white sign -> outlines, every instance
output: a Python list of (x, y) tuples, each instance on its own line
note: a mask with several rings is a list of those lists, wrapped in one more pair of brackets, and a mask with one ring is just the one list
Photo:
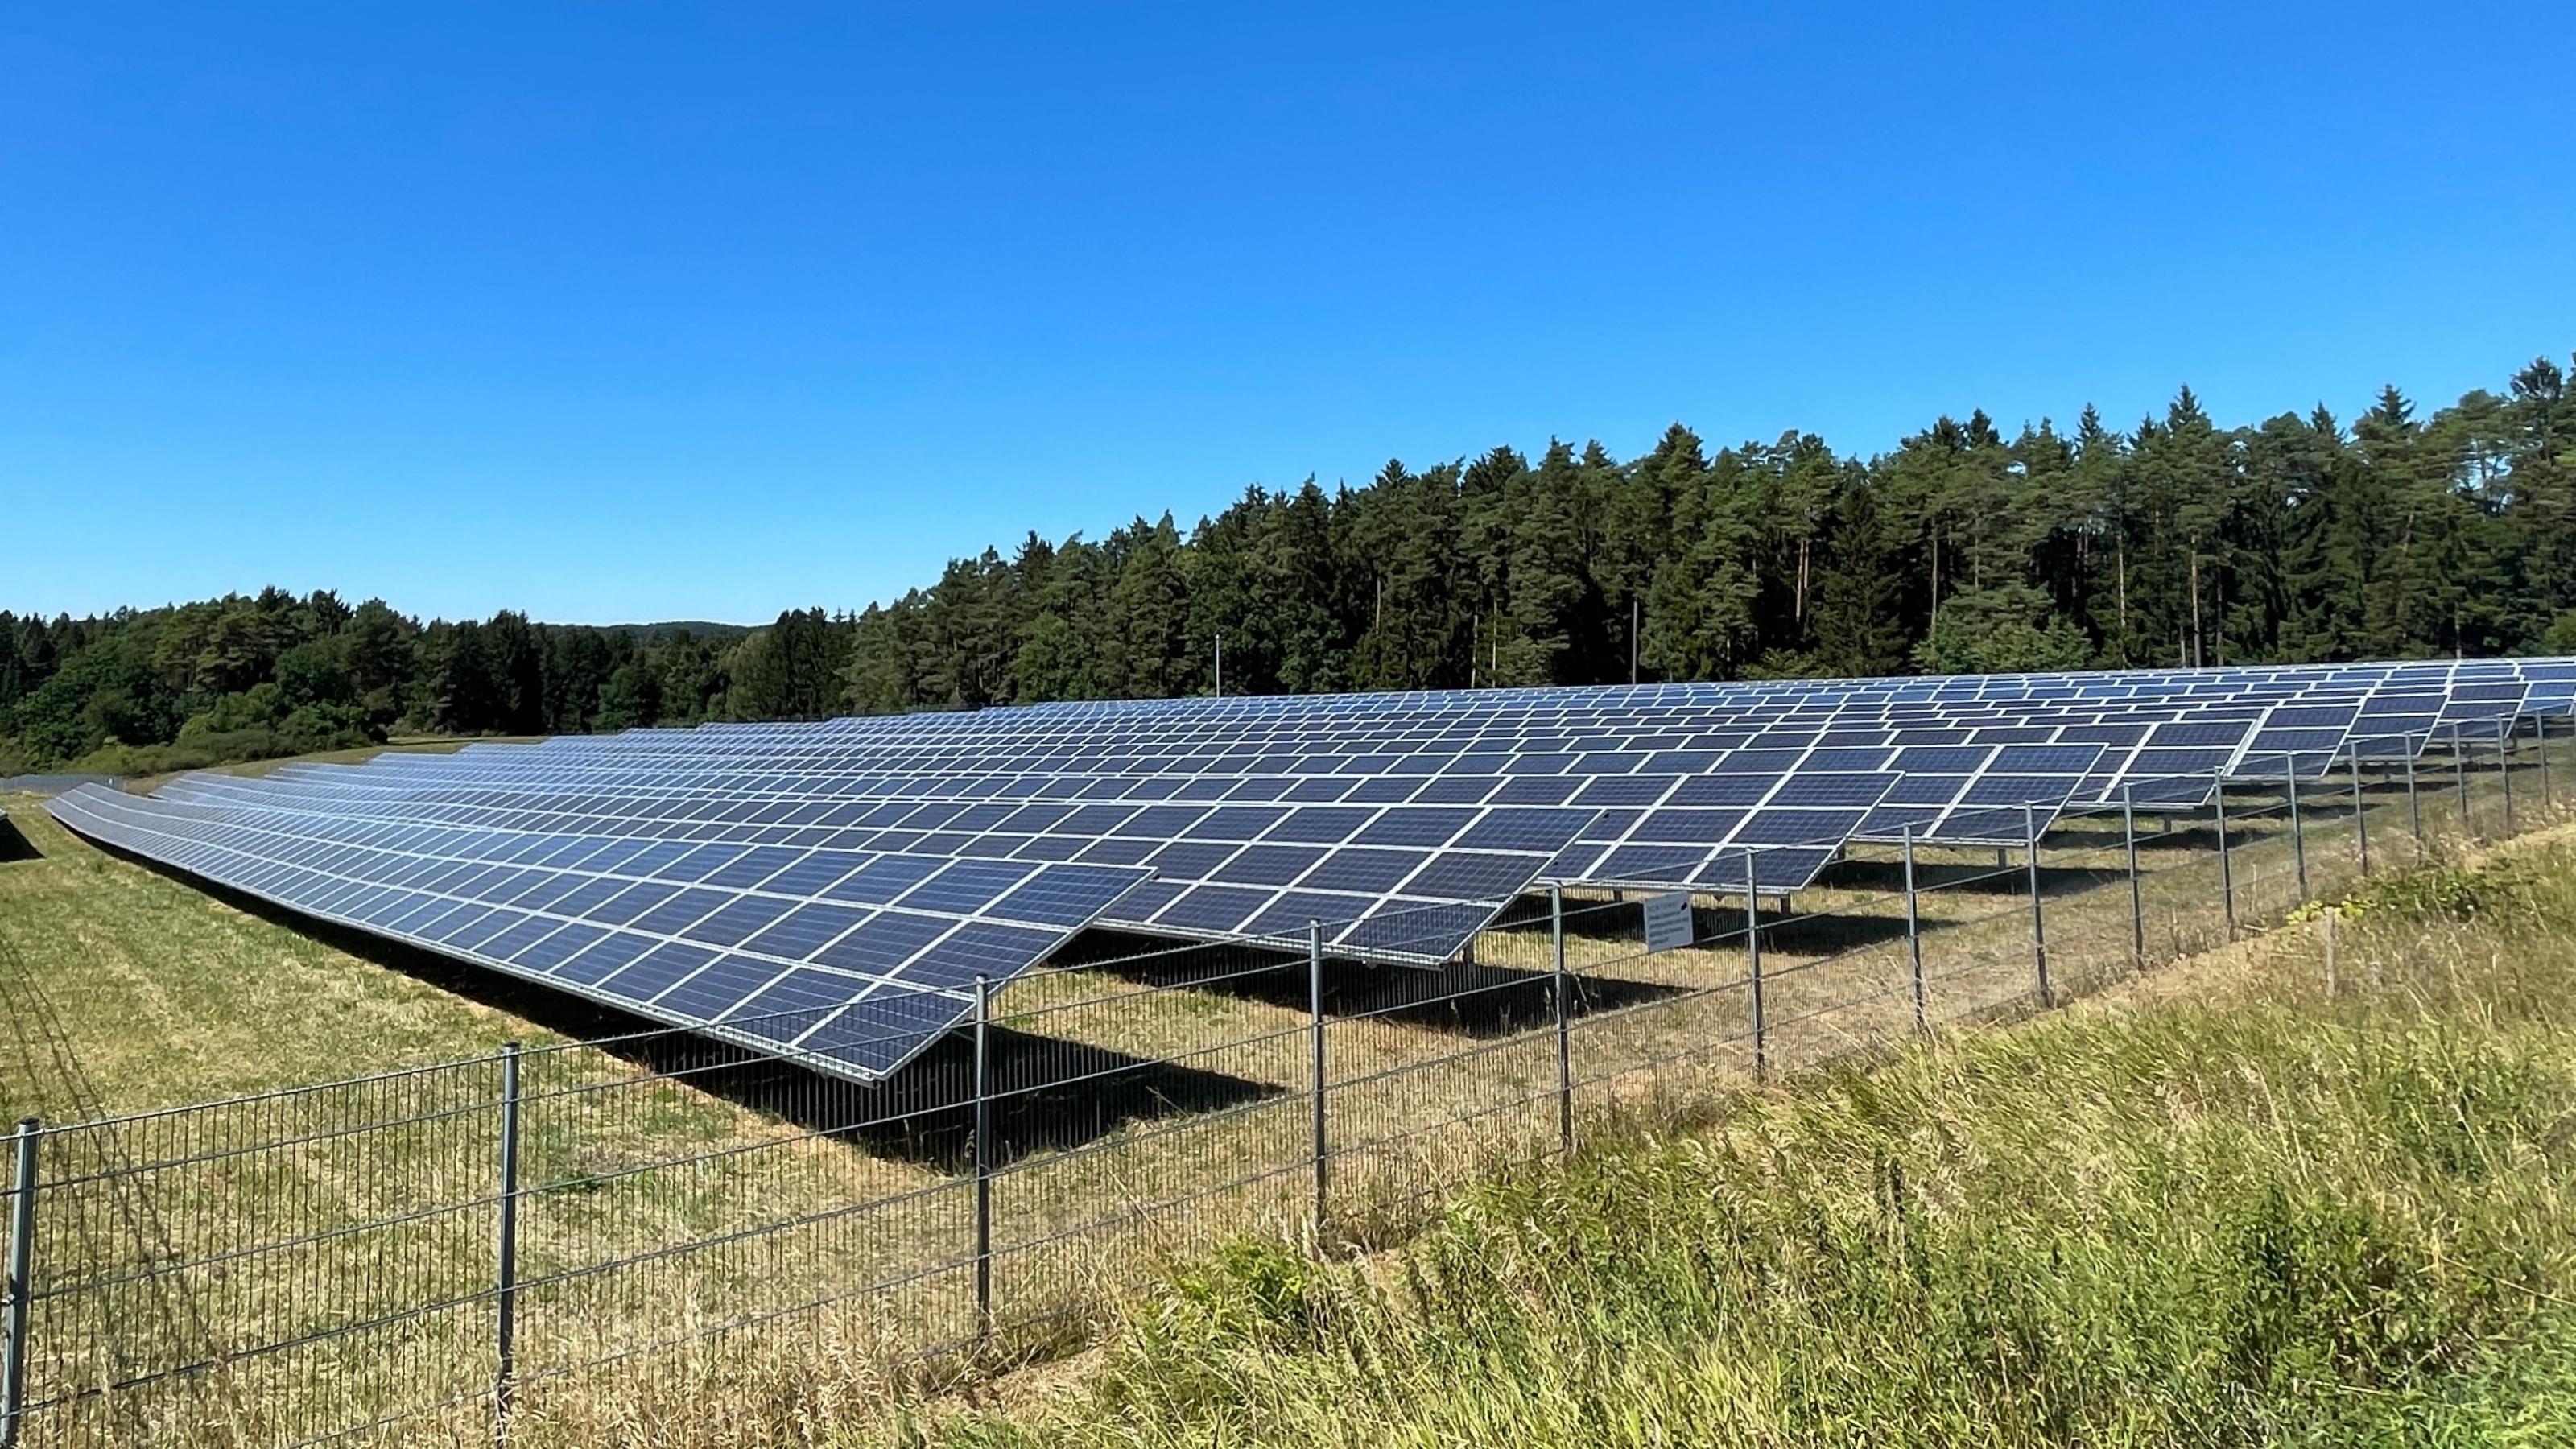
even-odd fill
[(1691, 894), (1685, 890), (1648, 897), (1643, 901), (1646, 950), (1649, 954), (1692, 946), (1695, 935)]

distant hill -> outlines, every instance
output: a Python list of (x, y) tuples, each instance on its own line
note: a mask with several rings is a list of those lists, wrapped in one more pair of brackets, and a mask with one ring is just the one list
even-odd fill
[(752, 633), (757, 626), (694, 620), (681, 620), (647, 623), (600, 626), (607, 631), (624, 630), (640, 643), (657, 642), (684, 631), (702, 639), (726, 642), (738, 640)]

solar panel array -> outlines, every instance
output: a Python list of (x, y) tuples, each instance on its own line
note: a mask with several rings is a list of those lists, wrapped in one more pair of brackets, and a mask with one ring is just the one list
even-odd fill
[(307, 769), (257, 781), (205, 775), (172, 784), (164, 795), (280, 814), (426, 821), (477, 829), (572, 831), (625, 838), (885, 852), (942, 858), (1146, 867), (1152, 875), (1112, 906), (1106, 922), (1212, 939), (1264, 935), (1303, 938), (1310, 920), (1330, 921), (1329, 943), (1359, 951), (1442, 960), (1542, 869), (1595, 813), (1562, 808), (1474, 803), (1281, 800), (1272, 781), (1210, 799), (1186, 799), (1132, 780), (1084, 776), (1050, 798), (969, 799), (954, 778), (897, 798), (762, 786), (674, 795), (603, 778), (531, 791), (476, 784), (445, 788), (410, 770), (386, 790), (365, 771)]
[(229, 887), (670, 1022), (811, 1053), (823, 1067), (868, 1080), (894, 1069), (972, 1010), (976, 976), (1005, 982), (1094, 924), (1179, 939), (1299, 942), (1315, 922), (1335, 953), (1400, 963), (1446, 962), (1534, 882), (1779, 893), (1801, 889), (1855, 840), (2016, 846), (2071, 806), (2192, 807), (2221, 779), (2315, 778), (2345, 758), (2390, 758), (2531, 714), (2576, 714), (2576, 659), (1082, 703), (802, 724), (719, 725), (379, 758), (363, 766), (292, 765), (267, 778), (190, 775), (143, 799), (92, 786), (56, 800), (55, 813), (85, 833)]
[(874, 1077), (899, 1065), (974, 1009), (977, 977), (1008, 978), (1043, 958), (1148, 874), (1141, 869), (970, 861), (846, 851), (793, 851), (589, 835), (484, 831), (324, 816), (291, 817), (174, 800), (143, 799), (88, 784), (49, 803), (54, 815), (82, 833), (299, 912), (405, 941), (652, 1018), (706, 1030), (766, 1050), (789, 1048), (855, 1076)]

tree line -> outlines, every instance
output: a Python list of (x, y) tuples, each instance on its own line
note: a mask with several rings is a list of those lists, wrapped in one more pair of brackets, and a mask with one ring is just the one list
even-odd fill
[(580, 732), (764, 715), (776, 708), (748, 630), (723, 626), (610, 629), (542, 624), (509, 610), (483, 620), (421, 622), (374, 598), (352, 606), (330, 591), (299, 597), (271, 587), (258, 593), (84, 619), (19, 617), (0, 610), (0, 774), (59, 767), (129, 774), (366, 745), (397, 735), (529, 735)]
[(2189, 390), (2126, 430), (2086, 407), (2068, 429), (2044, 419), (2007, 435), (1982, 411), (1941, 419), (1878, 456), (1843, 455), (1811, 432), (1715, 449), (1679, 423), (1639, 458), (1553, 440), (1533, 457), (1509, 446), (1417, 469), (1394, 460), (1362, 487), (1257, 488), (1184, 532), (1170, 516), (952, 561), (936, 581), (857, 614), (793, 609), (753, 632), (548, 626), (507, 611), (481, 621), (422, 623), (383, 604), (275, 591), (79, 621), (0, 617), (0, 763), (222, 756), (314, 750), (406, 732), (522, 734), (1203, 692), (1225, 690), (1260, 693), (2576, 652), (2576, 479), (2566, 453), (2576, 422), (2562, 367), (2545, 356), (2429, 415), (2391, 385), (2347, 423), (2322, 406), (2223, 429)]
[(2222, 429), (2187, 387), (2161, 412), (2121, 431), (2086, 407), (2067, 430), (2045, 420), (2007, 436), (1983, 413), (1941, 419), (1877, 457), (1844, 456), (1810, 432), (1717, 450), (1677, 423), (1641, 458), (1554, 440), (1534, 458), (1508, 447), (1418, 470), (1393, 461), (1361, 488), (1254, 489), (1183, 536), (1168, 516), (1057, 544), (1030, 535), (1013, 552), (953, 561), (936, 583), (861, 614), (844, 628), (846, 708), (881, 711), (1212, 690), (1221, 640), (1226, 688), (1270, 692), (2205, 664), (2500, 653), (2576, 645), (2576, 495), (2565, 454), (2572, 417), (2562, 368), (2545, 357), (2427, 417), (2392, 385), (2347, 425), (2323, 407)]

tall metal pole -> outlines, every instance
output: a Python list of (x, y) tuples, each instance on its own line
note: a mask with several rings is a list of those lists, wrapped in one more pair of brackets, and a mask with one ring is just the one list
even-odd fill
[(19, 1437), (24, 1411), (31, 1303), (38, 1147), (43, 1129), (39, 1118), (32, 1116), (20, 1119), (15, 1136), (15, 1166), (8, 1257), (5, 1354), (0, 1354), (0, 1445), (14, 1445)]
[(1919, 923), (1915, 848), (1912, 824), (1903, 827), (1902, 838), (1906, 923), (1915, 1024), (1918, 1032), (1928, 1032), (1928, 1006)]
[(1562, 1149), (1570, 1156), (1574, 1146), (1571, 1063), (1570, 1058), (1570, 980), (1566, 960), (1562, 884), (1552, 882), (1549, 886), (1553, 952), (1553, 999), (1560, 1108), (1560, 1136)]
[(979, 973), (976, 979), (976, 1011), (973, 1035), (974, 1101), (973, 1105), (974, 1235), (975, 1287), (979, 1332), (989, 1332), (994, 1319), (992, 1281), (992, 1176), (990, 1044), (991, 990), (989, 975)]
[(2369, 848), (2363, 780), (2357, 741), (2349, 747), (2350, 778), (2354, 802), (2354, 811), (2359, 869), (2365, 877), (2369, 872)]
[(2133, 786), (2123, 786), (2123, 826), (2129, 891), (2132, 914), (2133, 961), (2139, 972), (2144, 970), (2144, 945), (2142, 889), (2134, 811)]
[(2224, 806), (2224, 769), (2213, 769), (2213, 799), (2223, 903), (2227, 940), (2235, 939), (2237, 930), (2227, 818)]
[(2039, 842), (2034, 805), (2024, 802), (2026, 844), (2025, 851), (2030, 905), (2035, 972), (2038, 995), (2044, 1006), (2053, 1003), (2040, 891)]
[(2296, 876), (2299, 898), (2303, 903), (2309, 896), (2309, 885), (2304, 840), (2303, 823), (2298, 788), (2296, 756), (2285, 755), (2285, 771), (2288, 781), (2288, 809), (2292, 832)]
[(1767, 1050), (1764, 990), (1760, 944), (1756, 863), (1753, 850), (1747, 849), (1744, 854), (1747, 893), (1748, 963), (1751, 1019), (1757, 1084), (1767, 1080)]
[(1325, 1219), (1328, 1178), (1328, 1155), (1326, 1079), (1327, 1064), (1322, 999), (1323, 934), (1320, 920), (1309, 920), (1309, 987), (1312, 1091), (1311, 1149), (1313, 1178), (1313, 1220), (1319, 1232)]
[(520, 1175), (521, 1045), (514, 1041), (503, 1045), (501, 1059), (501, 1106), (497, 1248), (495, 1427), (496, 1441), (506, 1442), (512, 1402), (515, 1364), (515, 1303), (517, 1292), (517, 1223)]

